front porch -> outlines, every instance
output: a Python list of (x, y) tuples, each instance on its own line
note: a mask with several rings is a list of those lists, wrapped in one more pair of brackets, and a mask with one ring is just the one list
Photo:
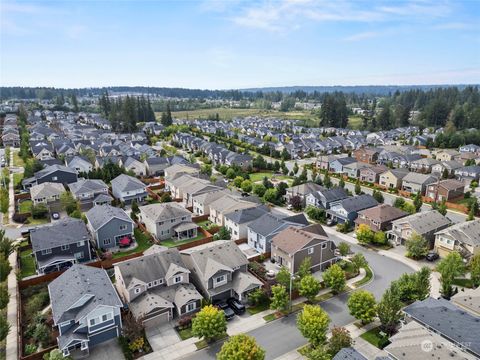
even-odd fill
[(183, 222), (173, 228), (174, 235), (173, 238), (178, 241), (183, 240), (189, 239), (197, 237), (198, 233), (198, 225), (192, 222)]

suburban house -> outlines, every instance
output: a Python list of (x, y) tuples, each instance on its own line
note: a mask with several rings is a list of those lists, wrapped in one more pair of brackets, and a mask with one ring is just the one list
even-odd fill
[(454, 171), (455, 177), (459, 180), (467, 180), (471, 181), (473, 180), (478, 181), (480, 178), (480, 166), (478, 165), (472, 165), (470, 166), (466, 166), (458, 168)]
[(464, 145), (460, 146), (459, 151), (461, 153), (480, 153), (480, 147), (479, 145), (471, 144), (466, 144), (468, 145)]
[(460, 308), (462, 308), (476, 316), (480, 316), (480, 286), (475, 289), (463, 289), (456, 294), (452, 296), (451, 300), (454, 304)]
[(368, 163), (369, 164), (376, 164), (379, 156), (380, 152), (378, 149), (374, 148), (365, 148), (361, 147), (363, 148), (358, 149), (353, 152), (353, 155), (358, 162)]
[(410, 172), (406, 169), (390, 169), (381, 174), (380, 173), (379, 181), (379, 185), (385, 188), (386, 189), (398, 189), (402, 186), (402, 182), (403, 178)]
[(291, 216), (286, 216), (274, 215), (270, 213), (265, 214), (248, 225), (248, 245), (262, 255), (271, 251), (271, 242), (273, 237), (288, 226), (301, 227), (307, 226), (310, 224), (303, 214)]
[(424, 158), (410, 162), (410, 170), (415, 172), (424, 173), (429, 173), (432, 171), (432, 167), (440, 163), (441, 162), (437, 160), (432, 158)]
[(66, 159), (65, 164), (66, 162), (66, 166), (74, 170), (78, 173), (82, 172), (87, 173), (93, 170), (93, 166), (91, 162), (84, 158), (80, 156), (75, 156), (69, 159)]
[(230, 232), (231, 236), (231, 240), (247, 239), (248, 235), (248, 225), (262, 216), (269, 211), (268, 207), (264, 206), (259, 206), (250, 208), (242, 209), (238, 209), (226, 214), (224, 217), (225, 221), (225, 226)]
[(32, 252), (36, 262), (36, 269), (39, 274), (47, 273), (64, 269), (78, 262), (82, 262), (91, 260), (90, 241), (90, 237), (85, 224), (81, 219), (67, 218), (58, 221), (50, 225), (30, 229), (30, 239), (32, 246)]
[(202, 296), (189, 281), (190, 271), (184, 264), (177, 248), (167, 248), (155, 245), (145, 251), (143, 256), (115, 264), (114, 268), (115, 280), (115, 286), (122, 299), (128, 306), (135, 318), (141, 321), (147, 329), (156, 327), (166, 323), (176, 316), (181, 316), (193, 313), (201, 308)]
[(46, 182), (37, 185), (33, 185), (30, 189), (30, 194), (33, 205), (37, 205), (41, 203), (47, 205), (54, 203), (59, 203), (61, 194), (65, 192), (65, 189), (62, 183), (56, 183)]
[(343, 174), (344, 172), (344, 166), (355, 162), (357, 161), (353, 158), (349, 157), (345, 157), (341, 158), (338, 158), (329, 163), (329, 171), (335, 173), (339, 174)]
[(415, 233), (425, 238), (429, 243), (431, 248), (433, 248), (436, 233), (448, 227), (451, 223), (449, 219), (445, 217), (435, 210), (424, 211), (401, 218), (392, 222), (392, 229), (387, 232), (387, 237), (395, 243), (398, 244), (403, 244)]
[(81, 179), (76, 182), (69, 184), (69, 188), (71, 193), (73, 197), (79, 201), (83, 205), (87, 205), (92, 206), (99, 202), (100, 199), (106, 197), (106, 202), (110, 204), (113, 199), (109, 194), (108, 187), (106, 183), (102, 180), (96, 179)]
[(204, 183), (202, 185), (211, 184), (209, 181), (198, 178), (198, 176), (193, 176), (189, 174), (182, 174), (169, 181), (169, 186), (168, 188), (170, 192), (173, 199), (184, 199), (184, 191), (185, 191), (193, 186), (198, 183)]
[(228, 194), (225, 195), (210, 203), (209, 208), (209, 221), (210, 221), (219, 226), (225, 226), (225, 215), (232, 212), (236, 210), (249, 208), (258, 206), (259, 204), (248, 201), (243, 201), (238, 198)]
[(439, 180), (436, 177), (429, 175), (419, 173), (415, 173), (411, 172), (404, 177), (402, 183), (402, 190), (411, 194), (415, 194), (420, 193), (421, 195), (425, 195), (427, 186)]
[(447, 228), (435, 233), (435, 240), (434, 249), (442, 258), (451, 252), (456, 251), (460, 253), (463, 257), (468, 258), (480, 253), (480, 218), (472, 221), (464, 222), (453, 225)]
[(193, 201), (196, 195), (199, 195), (204, 193), (215, 192), (219, 190), (223, 190), (224, 189), (214, 185), (209, 181), (197, 179), (194, 183), (187, 187), (183, 191), (183, 205), (186, 207), (193, 207)]
[(425, 196), (435, 202), (449, 201), (460, 198), (464, 196), (465, 185), (463, 182), (453, 179), (447, 179), (445, 180), (441, 180), (434, 183), (429, 184), (427, 187)]
[(435, 165), (433, 165), (431, 170), (433, 175), (439, 176), (443, 176), (444, 172), (447, 171), (448, 175), (449, 176), (453, 176), (455, 170), (460, 168), (464, 165), (461, 163), (457, 161), (453, 160), (451, 161), (443, 161)]
[(144, 223), (147, 230), (158, 240), (164, 240), (169, 239), (180, 240), (194, 238), (197, 236), (197, 231), (198, 225), (192, 222), (192, 213), (176, 202), (171, 202), (169, 203), (153, 204), (142, 206), (138, 209), (140, 210), (139, 219)]
[(290, 226), (286, 228), (273, 237), (271, 248), (271, 258), (280, 266), (285, 266), (291, 274), (298, 272), (300, 265), (306, 258), (310, 258), (312, 264), (311, 268), (311, 272), (322, 271), (337, 261), (338, 259), (335, 253), (336, 246), (319, 224), (314, 224), (300, 229)]
[(392, 225), (392, 221), (399, 219), (408, 215), (408, 213), (404, 211), (389, 205), (385, 204), (379, 204), (379, 205), (358, 212), (358, 216), (354, 223), (357, 228), (361, 224), (365, 224), (369, 226), (372, 231), (376, 232), (383, 231), (387, 231), (391, 229)]
[(87, 220), (87, 226), (93, 237), (93, 239), (99, 249), (106, 250), (117, 250), (121, 242), (127, 245), (133, 242), (134, 238), (134, 222), (126, 213), (123, 209), (107, 205), (93, 206), (85, 215)]
[(127, 171), (131, 171), (137, 176), (143, 176), (147, 174), (147, 172), (146, 165), (140, 160), (134, 157), (130, 156), (128, 157), (122, 161), (123, 165), (123, 166)]
[(121, 335), (122, 324), (120, 311), (123, 305), (105, 269), (76, 264), (47, 285), (51, 303), (52, 315), (54, 326), (58, 327), (59, 335), (57, 339), (58, 347), (66, 357), (70, 355), (80, 357), (88, 356), (90, 349), (101, 343), (117, 337)]
[(235, 242), (227, 240), (219, 240), (181, 251), (182, 260), (190, 271), (190, 279), (203, 296), (207, 299), (213, 302), (234, 297), (241, 301), (246, 301), (249, 292), (262, 287), (263, 283), (247, 271), (248, 260)]
[(146, 159), (145, 158), (144, 162), (146, 170), (148, 175), (153, 176), (163, 176), (165, 168), (169, 167), (171, 165), (170, 164), (167, 158), (163, 157), (150, 157)]
[(348, 177), (350, 178), (357, 179), (361, 176), (360, 175), (361, 170), (372, 167), (372, 165), (366, 163), (360, 162), (355, 162), (348, 164), (343, 167), (343, 174)]
[(306, 196), (306, 206), (313, 206), (325, 209), (330, 209), (331, 205), (339, 202), (344, 199), (348, 198), (349, 196), (345, 189), (338, 186), (329, 189), (327, 188), (321, 187), (321, 189), (314, 192)]
[(193, 209), (193, 213), (198, 216), (205, 215), (210, 215), (210, 204), (227, 194), (223, 189), (218, 189), (218, 190), (206, 192), (200, 194), (196, 194), (192, 196)]
[(319, 190), (323, 189), (323, 187), (315, 183), (311, 182), (307, 182), (307, 183), (302, 184), (291, 187), (286, 189), (285, 199), (288, 204), (293, 196), (298, 196), (301, 200), (304, 207), (306, 203), (306, 199), (307, 195), (311, 194)]
[(443, 162), (455, 160), (460, 154), (460, 152), (454, 149), (442, 149), (436, 153), (435, 157), (438, 161)]
[(22, 180), (22, 185), (25, 190), (34, 185), (37, 185), (46, 182), (51, 182), (60, 183), (66, 185), (77, 181), (77, 172), (74, 170), (64, 166), (60, 165), (51, 165), (35, 173), (33, 177)]
[(171, 181), (185, 174), (189, 174), (193, 176), (198, 176), (200, 172), (200, 169), (192, 165), (174, 164), (164, 169), (165, 179), (165, 191), (170, 191)]
[(372, 196), (367, 194), (362, 194), (364, 195), (360, 195), (344, 199), (337, 203), (331, 205), (330, 208), (326, 212), (328, 217), (339, 223), (344, 223), (347, 221), (352, 225), (358, 215), (359, 211), (373, 207), (379, 204)]
[(380, 179), (380, 175), (388, 170), (387, 166), (381, 165), (375, 165), (377, 166), (372, 166), (363, 168), (360, 170), (359, 177), (360, 181), (364, 182), (373, 183), (379, 183)]
[(464, 310), (453, 303), (442, 298), (436, 299), (430, 297), (422, 301), (417, 301), (402, 309), (406, 316), (406, 320), (407, 324), (413, 321), (423, 326), (442, 338), (441, 343), (452, 343), (453, 345), (447, 346), (450, 350), (449, 354), (446, 358), (452, 358), (451, 349), (457, 349), (468, 354), (473, 358), (480, 358), (480, 344), (478, 340), (478, 332), (480, 320), (479, 316)]
[(131, 204), (132, 201), (135, 201), (139, 204), (143, 203), (147, 197), (146, 186), (144, 183), (134, 177), (125, 174), (121, 174), (115, 178), (111, 181), (112, 193), (115, 198), (121, 201), (126, 204)]
[[(343, 348), (331, 359), (334, 360), (368, 360), (368, 359), (355, 349), (353, 347), (349, 347), (347, 348)], [(391, 359), (377, 357), (375, 360), (389, 360)]]

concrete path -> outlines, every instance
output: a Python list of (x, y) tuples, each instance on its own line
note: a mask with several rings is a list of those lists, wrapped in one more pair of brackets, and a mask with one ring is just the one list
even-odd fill
[(10, 156), (9, 177), (9, 200), (8, 219), (8, 223), (12, 225), (12, 219), (15, 211), (14, 190), (14, 186), (13, 169), (12, 171), (13, 163), (13, 154), (14, 150), (12, 147), (10, 150)]
[(9, 257), (9, 261), (12, 269), (7, 279), (9, 296), (10, 296), (8, 305), (7, 306), (7, 319), (11, 327), (6, 339), (6, 360), (16, 360), (18, 357), (18, 341), (17, 336), (19, 330), (17, 324), (17, 314), (18, 310), (17, 295), (17, 280), (16, 276), (17, 262), (17, 253), (15, 250)]

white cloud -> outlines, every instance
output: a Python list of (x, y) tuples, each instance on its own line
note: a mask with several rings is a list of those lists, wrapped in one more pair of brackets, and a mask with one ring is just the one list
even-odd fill
[(377, 37), (381, 35), (381, 33), (377, 32), (371, 31), (369, 32), (363, 32), (352, 35), (345, 38), (343, 39), (346, 41), (354, 42)]

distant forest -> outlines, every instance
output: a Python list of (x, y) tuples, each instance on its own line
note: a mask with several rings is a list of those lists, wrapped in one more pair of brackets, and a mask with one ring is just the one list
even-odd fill
[[(348, 116), (352, 114), (352, 109), (356, 107), (364, 110), (361, 115), (362, 121), (362, 129), (375, 130), (406, 126), (413, 124), (422, 127), (447, 127), (458, 130), (473, 128), (480, 129), (480, 95), (478, 86), (447, 86), (443, 87), (431, 86), (402, 87), (388, 86), (360, 86), (358, 87), (304, 87), (284, 88), (261, 89), (253, 91), (247, 90), (203, 90), (172, 88), (142, 87), (120, 87), (73, 89), (5, 87), (0, 88), (0, 98), (5, 99), (26, 99), (55, 100), (59, 106), (65, 98), (76, 101), (76, 97), (91, 96), (98, 96), (104, 113), (112, 122), (115, 128), (120, 127), (125, 131), (133, 130), (133, 114), (142, 114), (141, 120), (152, 120), (154, 111), (164, 111), (171, 100), (162, 100), (162, 108), (158, 109), (158, 100), (150, 99), (157, 96), (196, 99), (195, 105), (202, 105), (206, 99), (212, 99), (240, 101), (241, 107), (250, 107), (253, 102), (255, 108), (270, 108), (273, 102), (281, 102), (280, 111), (294, 110), (297, 102), (314, 101), (322, 104), (321, 109), (312, 111), (312, 116), (317, 117), (321, 126), (347, 127)], [(139, 103), (133, 100), (135, 96), (127, 100), (111, 102), (112, 112), (104, 102), (106, 93), (143, 94)], [(291, 93), (279, 89), (292, 89)], [(346, 91), (332, 91), (340, 88)], [(178, 109), (173, 103), (172, 109)], [(116, 114), (126, 114), (120, 117)]]

